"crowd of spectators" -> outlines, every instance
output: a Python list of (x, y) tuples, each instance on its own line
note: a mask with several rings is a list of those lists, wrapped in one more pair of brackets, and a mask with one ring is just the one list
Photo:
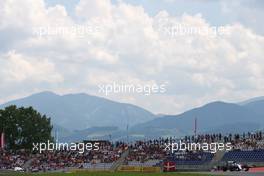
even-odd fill
[(159, 160), (163, 158), (167, 155), (167, 151), (164, 150), (164, 142), (166, 141), (158, 140), (149, 140), (147, 141), (137, 141), (129, 146), (130, 150), (129, 155), (126, 159), (128, 161), (135, 161), (142, 162), (142, 163), (149, 160)]
[(31, 155), (27, 152), (23, 150), (17, 151), (8, 151), (1, 149), (0, 150), (0, 169), (12, 169), (16, 167), (22, 167), (28, 159), (30, 156)]
[(184, 142), (204, 143), (208, 143), (208, 144), (216, 142), (229, 143), (231, 143), (234, 150), (249, 150), (264, 149), (264, 143), (263, 132), (261, 131), (257, 131), (259, 132), (251, 132), (240, 134), (230, 134), (224, 135), (220, 133), (216, 134), (205, 134), (194, 136), (186, 136), (180, 139)]
[(68, 151), (64, 150), (52, 151), (46, 151), (42, 153), (34, 153), (27, 151), (28, 152), (21, 150), (14, 152), (3, 150), (0, 151), (0, 169), (13, 169), (17, 167), (25, 168), (25, 170), (33, 172), (44, 171), (64, 170), (66, 168), (80, 168), (84, 167), (84, 163), (89, 163), (93, 164), (102, 163), (112, 163), (118, 159), (121, 155), (127, 148), (126, 144), (119, 142), (113, 144), (109, 142), (104, 142), (100, 144), (100, 150), (92, 150), (88, 151), (88, 150), (83, 153), (79, 153), (78, 151)]
[(189, 151), (188, 150), (182, 151), (175, 151), (173, 155), (170, 151), (165, 151), (165, 144), (172, 143), (179, 143), (180, 140), (183, 143), (201, 143), (199, 144), (205, 143), (209, 144), (214, 143), (231, 143), (232, 149), (235, 150), (251, 150), (264, 149), (264, 139), (261, 131), (252, 133), (251, 132), (240, 134), (229, 134), (225, 135), (220, 133), (212, 134), (201, 134), (194, 136), (185, 136), (181, 138), (172, 137), (166, 138), (160, 138), (156, 140), (138, 141), (131, 145), (130, 146), (130, 155), (125, 159), (129, 162), (130, 161), (144, 162), (150, 160), (164, 160), (169, 157), (172, 157), (185, 160), (202, 160), (207, 153), (201, 150)]
[[(232, 134), (225, 135), (221, 134), (203, 134), (195, 136), (187, 136), (180, 138), (160, 138), (153, 140), (138, 141), (128, 144), (122, 142), (110, 143), (108, 140), (100, 144), (100, 150), (92, 150), (81, 153), (77, 151), (67, 151), (63, 150), (55, 151), (46, 151), (40, 154), (22, 150), (16, 151), (0, 150), (0, 169), (13, 169), (16, 167), (20, 167), (32, 172), (37, 171), (60, 170), (67, 168), (80, 168), (84, 167), (85, 163), (95, 164), (100, 163), (113, 163), (121, 157), (122, 153), (128, 149), (129, 149), (129, 154), (125, 159), (126, 162), (137, 161), (135, 162), (143, 163), (150, 160), (164, 160), (171, 156), (171, 152), (164, 150), (167, 143), (176, 143), (180, 141), (187, 143), (189, 142), (200, 143), (212, 143), (216, 142), (231, 143), (233, 150), (249, 150), (264, 149), (264, 141), (262, 132), (256, 132), (254, 133)], [(193, 160), (196, 159), (202, 159), (203, 151), (180, 151), (173, 156), (176, 157)]]

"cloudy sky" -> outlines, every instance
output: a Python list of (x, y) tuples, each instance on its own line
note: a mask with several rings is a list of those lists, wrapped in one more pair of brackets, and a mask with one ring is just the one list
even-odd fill
[[(194, 107), (216, 100), (235, 102), (258, 96), (264, 96), (264, 2), (260, 0), (237, 1), (181, 0), (162, 0), (154, 2), (153, 0), (54, 0), (0, 0), (0, 103), (43, 91), (52, 91), (60, 94), (84, 92), (118, 101), (136, 104), (156, 113), (166, 113), (175, 114)], [(113, 93), (107, 96), (98, 91), (98, 85), (114, 83), (142, 85), (151, 84), (166, 84), (166, 92), (147, 96), (137, 93)], [(209, 31), (213, 29), (224, 29), (225, 33), (216, 32), (208, 33), (175, 33), (175, 27), (180, 25), (188, 29), (201, 29)]]

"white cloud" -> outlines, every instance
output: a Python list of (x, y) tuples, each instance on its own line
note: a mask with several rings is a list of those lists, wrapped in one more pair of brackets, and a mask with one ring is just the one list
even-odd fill
[(95, 17), (97, 18), (100, 17), (108, 17), (112, 15), (111, 13), (112, 7), (111, 2), (110, 0), (96, 1), (93, 0), (91, 1), (80, 0), (79, 4), (76, 6), (75, 10), (78, 17), (82, 17), (83, 19), (87, 19)]
[[(238, 23), (228, 26), (231, 34), (222, 36), (200, 35), (185, 35), (169, 36), (161, 30), (164, 25), (187, 24), (185, 25), (209, 29), (213, 27), (199, 14), (194, 16), (186, 14), (179, 16), (172, 16), (164, 10), (160, 12), (155, 16), (149, 16), (142, 7), (130, 5), (123, 2), (112, 4), (110, 0), (94, 1), (82, 1), (75, 7), (75, 17), (70, 17), (62, 5), (47, 7), (42, 0), (33, 0), (17, 1), (5, 0), (0, 2), (0, 37), (8, 41), (1, 44), (0, 55), (1, 70), (0, 75), (2, 82), (0, 89), (3, 93), (0, 97), (3, 100), (14, 95), (23, 95), (47, 89), (62, 92), (85, 92), (99, 95), (95, 85), (110, 82), (130, 82), (142, 84), (147, 83), (161, 83), (168, 82), (168, 90), (166, 94), (143, 97), (136, 95), (110, 95), (113, 100), (135, 103), (155, 112), (168, 113), (176, 113), (209, 101), (221, 99), (234, 101), (253, 96), (264, 94), (263, 81), (264, 74), (263, 69), (264, 37)], [(99, 30), (78, 35), (75, 30), (71, 35), (59, 32), (54, 35), (40, 37), (34, 34), (34, 28), (47, 26), (52, 28), (61, 27), (74, 30), (78, 26), (86, 26)]]
[(4, 55), (1, 55), (0, 64), (2, 68), (1, 69), (0, 74), (3, 84), (21, 83), (28, 82), (46, 82), (47, 84), (52, 83), (56, 83), (63, 82), (63, 78), (60, 74), (55, 71), (54, 64), (50, 62), (46, 59), (38, 58), (40, 59), (33, 58), (20, 54), (19, 54), (14, 51), (11, 51)]
[(252, 31), (256, 31), (258, 33), (262, 35), (264, 34), (264, 24), (261, 22), (264, 16), (263, 9), (264, 5), (263, 1), (255, 0), (248, 1), (246, 0), (235, 0), (233, 1), (221, 1), (222, 11), (225, 16), (231, 20), (239, 22), (251, 28)]

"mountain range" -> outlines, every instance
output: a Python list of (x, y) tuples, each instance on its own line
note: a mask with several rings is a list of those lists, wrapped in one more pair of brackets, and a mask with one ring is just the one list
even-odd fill
[(84, 129), (97, 126), (115, 126), (122, 129), (126, 128), (127, 124), (133, 125), (151, 120), (155, 118), (155, 115), (148, 111), (135, 105), (123, 103), (116, 102), (103, 98), (88, 95), (83, 93), (79, 94), (58, 95), (54, 93), (50, 92), (41, 92), (24, 98), (8, 102), (0, 106), (0, 109), (10, 105), (17, 105), (18, 107), (22, 106), (26, 107), (31, 106), (43, 114), (45, 114), (50, 117), (53, 123), (57, 125), (65, 128), (71, 130), (75, 130)]
[(133, 128), (133, 132), (142, 133), (150, 135), (150, 137), (157, 134), (162, 133), (165, 135), (175, 135), (180, 136), (188, 134), (193, 134), (194, 130), (195, 118), (197, 125), (197, 131), (204, 133), (208, 132), (237, 133), (245, 132), (250, 131), (255, 131), (263, 128), (264, 124), (264, 113), (263, 109), (264, 105), (263, 99), (258, 101), (243, 105), (233, 104), (235, 103), (216, 102), (210, 103), (205, 105), (201, 107), (190, 110), (178, 115), (167, 115), (138, 125)]
[(128, 138), (132, 139), (149, 138), (154, 138), (160, 136), (181, 136), (193, 134), (195, 118), (197, 123), (197, 131), (200, 133), (213, 133), (217, 132), (228, 133), (239, 133), (264, 129), (264, 97), (258, 97), (238, 103), (215, 102), (209, 103), (203, 106), (195, 108), (178, 115), (156, 115), (147, 110), (131, 104), (115, 102), (104, 98), (88, 95), (83, 93), (77, 94), (58, 95), (51, 92), (41, 92), (24, 98), (11, 101), (4, 104), (0, 105), (0, 109), (10, 105), (24, 106), (25, 107), (31, 106), (43, 114), (45, 114), (51, 118), (53, 125), (53, 131), (55, 136), (59, 137), (61, 141), (78, 141), (84, 139), (101, 139), (124, 140)]

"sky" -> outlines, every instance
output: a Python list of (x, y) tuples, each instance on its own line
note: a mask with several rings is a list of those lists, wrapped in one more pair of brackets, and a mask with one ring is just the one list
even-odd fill
[[(200, 0), (162, 0), (158, 1), (148, 0), (34, 0), (0, 0), (0, 103), (19, 98), (43, 91), (52, 91), (59, 94), (82, 93), (103, 97), (116, 101), (130, 103), (140, 106), (155, 113), (174, 114), (214, 101), (238, 102), (250, 98), (264, 95), (264, 22), (264, 0), (224, 0), (220, 1)], [(114, 92), (107, 95), (99, 91), (99, 85), (113, 85), (113, 83), (145, 86), (150, 85), (165, 85), (166, 91), (147, 95), (136, 92), (132, 93)], [(176, 30), (180, 26), (186, 30), (192, 29), (210, 31), (201, 33), (188, 32), (182, 33)]]

